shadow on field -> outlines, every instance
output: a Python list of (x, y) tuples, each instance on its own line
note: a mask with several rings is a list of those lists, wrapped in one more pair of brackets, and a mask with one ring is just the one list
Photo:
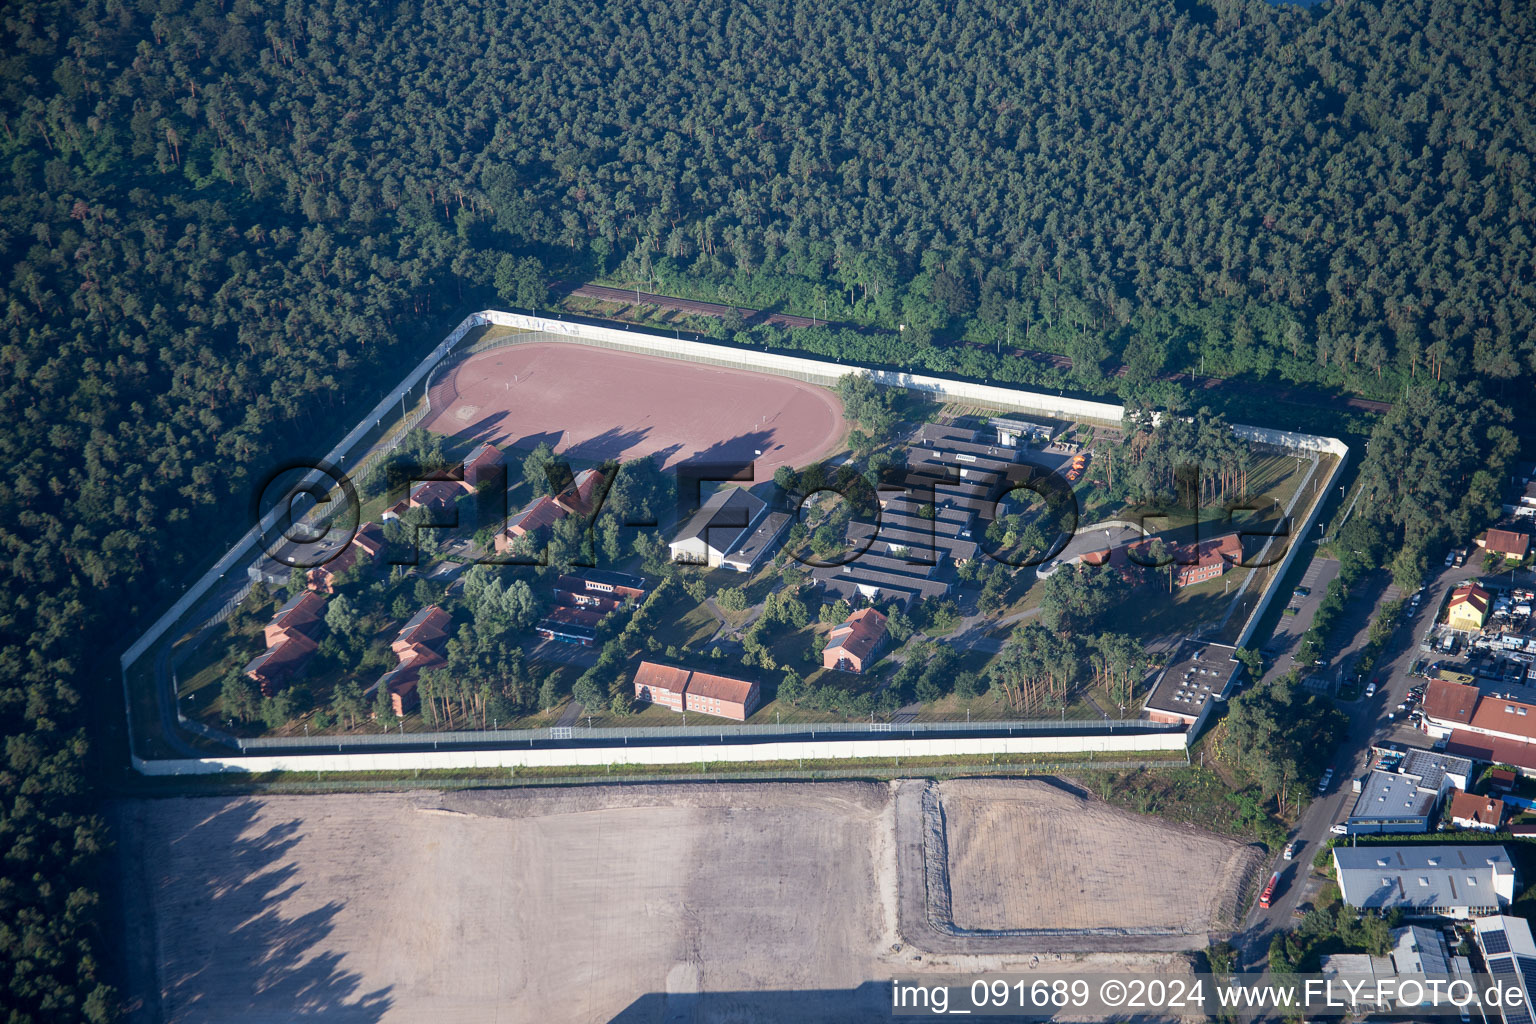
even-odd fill
[(167, 904), (183, 904), (176, 926), (203, 928), (197, 940), (162, 941), (164, 959), (161, 965), (162, 1020), (316, 1018), (346, 1024), (366, 1024), (380, 1020), (392, 1003), (388, 989), (360, 993), (360, 975), (340, 968), (342, 954), (324, 949), (341, 904), (335, 901), (295, 918), (280, 914), (281, 903), (296, 890), (295, 867), (283, 861), (297, 843), (304, 822), (295, 819), (250, 835), (258, 805), (242, 800), (228, 805), (168, 842), (178, 861), (207, 864), (207, 871), (162, 879), (162, 891), (153, 898), (163, 915)]

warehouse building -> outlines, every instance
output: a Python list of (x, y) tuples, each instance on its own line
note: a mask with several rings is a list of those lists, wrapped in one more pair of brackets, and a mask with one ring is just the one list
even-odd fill
[(672, 562), (720, 568), (727, 556), (752, 535), (752, 531), (767, 509), (765, 502), (744, 488), (728, 487), (715, 492), (685, 524), (669, 544)]
[(1503, 846), (1464, 843), (1440, 845), (1416, 844), (1334, 847), (1332, 854), (1343, 901), (1351, 907), (1382, 910), (1399, 908), (1410, 914), (1443, 916), (1459, 919), (1497, 913), (1514, 899), (1516, 882), (1513, 862)]

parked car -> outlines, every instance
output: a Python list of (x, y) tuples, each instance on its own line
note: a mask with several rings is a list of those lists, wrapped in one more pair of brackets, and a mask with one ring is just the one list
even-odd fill
[(1293, 596), (1297, 598), (1303, 598), (1310, 595), (1310, 588), (1303, 586), (1298, 586), (1293, 592)]
[(1334, 770), (1331, 767), (1324, 772), (1317, 785), (1317, 792), (1320, 794), (1325, 793), (1330, 785), (1334, 774)]
[(1448, 567), (1452, 566), (1455, 562), (1456, 555), (1454, 551), (1448, 553), (1445, 559), (1444, 565)]
[(1298, 841), (1292, 841), (1285, 846), (1283, 853), (1283, 858), (1288, 861), (1292, 860), (1300, 842)]
[(1377, 684), (1373, 681), (1367, 685), (1365, 692), (1365, 697), (1368, 698), (1374, 697), (1377, 691)]
[(1330, 833), (1336, 835), (1347, 835), (1348, 833), (1347, 827), (1342, 823), (1337, 823), (1330, 827)]

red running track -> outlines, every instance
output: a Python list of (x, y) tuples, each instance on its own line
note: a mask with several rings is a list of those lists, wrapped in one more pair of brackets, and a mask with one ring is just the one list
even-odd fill
[(582, 460), (629, 459), (655, 454), (666, 468), (685, 462), (755, 462), (755, 480), (769, 479), (779, 466), (803, 467), (839, 450), (846, 430), (841, 402), (829, 389), (774, 375), (564, 343), (532, 343), (489, 350), (462, 362), (449, 376), (451, 403), (431, 414), (424, 426), (436, 433), (469, 437), (527, 450), (546, 440), (558, 452)]

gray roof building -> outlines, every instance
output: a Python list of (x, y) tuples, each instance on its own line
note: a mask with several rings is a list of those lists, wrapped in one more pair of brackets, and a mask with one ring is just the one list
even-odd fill
[(717, 490), (684, 525), (669, 544), (672, 560), (676, 562), (717, 567), (723, 563), (724, 558), (744, 540), (766, 509), (765, 502), (744, 488), (728, 487)]
[(1440, 845), (1410, 843), (1398, 845), (1339, 846), (1332, 851), (1343, 901), (1352, 907), (1379, 909), (1401, 908), (1409, 912), (1463, 918), (1496, 912), (1513, 900), (1516, 874), (1509, 854), (1502, 846), (1461, 843)]
[(1350, 834), (1407, 833), (1421, 833), (1429, 831), (1438, 806), (1439, 790), (1424, 787), (1419, 777), (1375, 768), (1370, 770), (1364, 778), (1356, 782), (1358, 797), (1345, 825)]

